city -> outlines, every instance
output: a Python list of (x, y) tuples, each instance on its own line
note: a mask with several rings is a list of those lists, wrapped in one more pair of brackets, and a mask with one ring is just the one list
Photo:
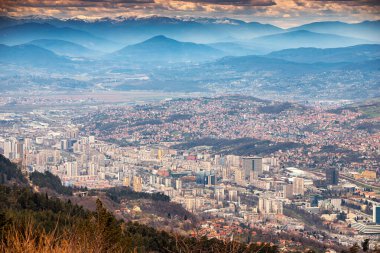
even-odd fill
[[(171, 202), (178, 203), (196, 218), (177, 222), (176, 227), (178, 232), (190, 235), (205, 235), (211, 238), (226, 239), (232, 238), (247, 242), (253, 238), (275, 242), (282, 250), (302, 248), (303, 242), (318, 248), (325, 247), (338, 250), (343, 246), (349, 247), (359, 241), (370, 239), (370, 246), (375, 247), (380, 232), (379, 167), (380, 145), (379, 132), (361, 128), (357, 126), (378, 122), (378, 118), (364, 118), (359, 121), (363, 113), (346, 110), (339, 112), (342, 105), (302, 105), (295, 103), (282, 103), (235, 95), (209, 98), (193, 98), (166, 100), (149, 104), (129, 106), (111, 105), (107, 107), (87, 106), (74, 109), (43, 109), (1, 114), (1, 130), (0, 149), (4, 156), (23, 165), (28, 172), (48, 172), (59, 176), (64, 185), (82, 189), (77, 193), (88, 196), (88, 190), (127, 187), (136, 192), (161, 193), (169, 197)], [(147, 218), (140, 214), (150, 209), (137, 201), (132, 205), (127, 201), (113, 208), (113, 212), (126, 220), (134, 220), (151, 224), (155, 218)], [(233, 145), (227, 140), (236, 140), (240, 145)], [(277, 239), (269, 238), (269, 234), (276, 234)]]
[(380, 0), (29, 0), (0, 0), (0, 253), (324, 253), (380, 253)]

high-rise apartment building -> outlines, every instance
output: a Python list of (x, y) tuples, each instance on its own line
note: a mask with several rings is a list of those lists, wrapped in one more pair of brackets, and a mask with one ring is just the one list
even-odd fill
[(224, 201), (225, 197), (225, 192), (224, 188), (215, 188), (214, 193), (215, 198), (218, 202), (223, 201)]
[(13, 159), (13, 145), (14, 145), (12, 141), (10, 140), (8, 140), (4, 142), (4, 156), (9, 159)]
[(238, 184), (242, 184), (245, 180), (244, 175), (244, 171), (238, 168), (235, 168), (235, 182)]
[(378, 206), (374, 205), (373, 208), (373, 222), (377, 224), (380, 224), (380, 206)]
[(66, 171), (66, 175), (69, 177), (74, 177), (79, 176), (79, 173), (78, 166), (77, 162), (67, 162), (66, 164), (65, 162)]
[(98, 166), (99, 168), (98, 164), (94, 163), (91, 163), (89, 164), (88, 175), (93, 176), (94, 176), (98, 174)]
[(142, 178), (138, 176), (134, 176), (133, 179), (133, 190), (137, 192), (142, 192)]
[(293, 196), (293, 185), (289, 184), (285, 184), (287, 185), (283, 185), (283, 190), (282, 188), (283, 196), (284, 198), (291, 199)]
[(299, 178), (295, 177), (294, 179), (293, 177), (293, 195), (304, 195), (304, 190), (305, 192), (304, 185), (304, 180), (303, 178)]
[(207, 186), (212, 186), (216, 185), (216, 176), (212, 174), (213, 175), (208, 175), (207, 178)]
[(182, 189), (182, 180), (181, 179), (177, 179), (175, 182), (175, 188), (178, 190)]
[(242, 167), (245, 174), (245, 178), (248, 179), (249, 179), (250, 175), (253, 170), (253, 174), (257, 177), (262, 174), (263, 170), (262, 167), (262, 163), (263, 159), (260, 157), (243, 157), (242, 160)]
[(258, 211), (262, 214), (283, 214), (283, 202), (277, 199), (268, 197), (261, 197), (259, 198)]
[(330, 168), (326, 170), (326, 181), (327, 185), (338, 185), (339, 181), (339, 173), (337, 169), (335, 168)]
[(124, 186), (129, 187), (130, 187), (130, 178), (129, 177), (125, 177), (123, 183)]
[(234, 202), (238, 202), (238, 191), (236, 190), (228, 190), (228, 195), (229, 201)]

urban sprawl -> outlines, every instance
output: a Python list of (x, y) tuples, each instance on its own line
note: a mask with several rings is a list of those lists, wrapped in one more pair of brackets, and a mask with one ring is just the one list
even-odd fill
[[(126, 186), (137, 192), (162, 193), (170, 197), (170, 201), (178, 203), (199, 218), (197, 228), (189, 230), (189, 234), (225, 239), (238, 238), (252, 228), (258, 228), (266, 234), (288, 234), (322, 242), (326, 245), (339, 245), (350, 246), (369, 237), (372, 248), (379, 241), (380, 229), (380, 131), (370, 127), (380, 120), (376, 117), (363, 117), (363, 111), (340, 110), (340, 105), (326, 103), (303, 104), (272, 102), (241, 96), (221, 96), (223, 97), (169, 100), (143, 105), (86, 105), (68, 109), (51, 107), (0, 113), (0, 153), (11, 160), (19, 163), (27, 171), (49, 172), (60, 177), (64, 185), (82, 188), (78, 194), (87, 195), (86, 190)], [(137, 204), (132, 210), (126, 206), (114, 211), (120, 215), (142, 212)], [(281, 246), (285, 247), (290, 243), (284, 239)]]

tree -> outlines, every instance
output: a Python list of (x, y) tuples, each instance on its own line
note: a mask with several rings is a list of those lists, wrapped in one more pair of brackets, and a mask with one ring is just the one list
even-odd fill
[(356, 242), (351, 248), (350, 246), (349, 252), (352, 253), (358, 253), (360, 250), (360, 248), (358, 244)]
[(97, 198), (96, 205), (96, 211), (95, 215), (96, 221), (96, 238), (102, 242), (103, 248), (107, 251), (119, 249), (122, 246), (120, 245), (122, 236), (121, 224), (117, 221), (115, 217), (104, 208), (102, 202)]
[(5, 211), (1, 210), (0, 211), (0, 237), (1, 239), (4, 232), (6, 225), (10, 223), (10, 221), (7, 217), (5, 213)]
[(361, 244), (363, 251), (365, 252), (369, 250), (369, 239), (365, 239)]

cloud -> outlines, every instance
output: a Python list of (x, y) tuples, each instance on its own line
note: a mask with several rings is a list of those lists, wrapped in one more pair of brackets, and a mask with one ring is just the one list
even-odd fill
[(108, 8), (116, 7), (122, 5), (128, 5), (145, 4), (154, 3), (154, 0), (59, 0), (55, 1), (47, 0), (1, 0), (5, 6), (23, 7), (46, 8), (52, 8), (75, 7), (110, 7)]
[(313, 1), (323, 3), (330, 3), (342, 5), (355, 6), (380, 6), (380, 1), (378, 0), (310, 0)]
[(285, 27), (316, 21), (337, 20), (348, 22), (357, 22), (365, 20), (371, 20), (380, 19), (380, 0), (0, 0), (0, 13), (8, 15), (15, 16), (38, 15), (49, 15), (60, 18), (79, 17), (97, 18), (106, 17), (129, 16), (147, 16), (151, 15), (170, 16), (219, 17), (227, 17), (273, 24)]
[(198, 3), (205, 4), (222, 5), (241, 6), (250, 6), (263, 7), (276, 5), (276, 3), (274, 1), (270, 0), (236, 0), (238, 1), (232, 0), (176, 0), (178, 1), (182, 1)]

